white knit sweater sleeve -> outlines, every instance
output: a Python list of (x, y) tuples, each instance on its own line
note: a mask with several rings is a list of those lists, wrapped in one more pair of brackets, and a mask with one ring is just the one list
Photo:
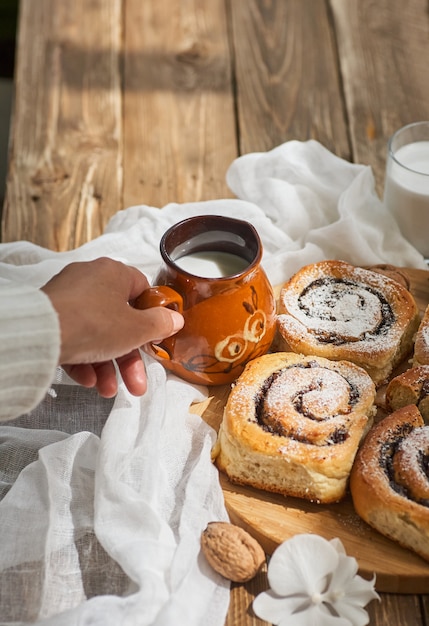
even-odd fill
[(19, 283), (1, 283), (0, 288), (0, 420), (12, 419), (31, 410), (41, 402), (54, 379), (60, 352), (60, 327), (56, 312), (47, 296), (40, 290), (28, 285)]

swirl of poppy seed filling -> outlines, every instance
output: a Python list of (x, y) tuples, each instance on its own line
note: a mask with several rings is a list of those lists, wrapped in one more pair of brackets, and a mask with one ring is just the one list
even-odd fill
[[(394, 462), (395, 456), (403, 440), (413, 431), (413, 427), (409, 424), (405, 423), (397, 427), (388, 440), (384, 442), (380, 448), (380, 452), (378, 461), (381, 468), (385, 474), (389, 482), (390, 488), (404, 498), (414, 501), (407, 488), (404, 484), (399, 484), (395, 479)], [(416, 455), (416, 460), (419, 466), (419, 471), (426, 475), (429, 482), (429, 455), (422, 451), (418, 451)], [(429, 499), (419, 500), (419, 504), (429, 508)]]
[[(273, 402), (268, 402), (268, 395), (281, 396), (279, 404), (280, 410), (284, 407), (299, 416), (316, 424), (332, 422), (332, 427), (323, 445), (331, 445), (345, 441), (348, 436), (348, 416), (360, 398), (359, 390), (353, 383), (345, 379), (339, 372), (322, 367), (316, 361), (308, 361), (307, 363), (295, 364), (281, 369), (273, 373), (266, 379), (255, 397), (255, 414), (258, 424), (266, 431), (274, 435), (292, 437), (297, 441), (304, 443), (314, 443), (304, 433), (300, 433), (298, 428), (286, 425), (283, 414), (277, 416), (272, 406)], [(305, 386), (290, 390), (285, 379), (298, 373), (300, 370), (311, 370), (312, 374), (306, 377)], [(312, 401), (308, 401), (308, 396), (313, 396)]]
[(298, 309), (304, 317), (309, 328), (319, 342), (340, 345), (345, 343), (366, 340), (374, 340), (381, 336), (386, 336), (396, 319), (390, 304), (382, 293), (368, 285), (345, 279), (327, 277), (323, 277), (313, 281), (303, 290), (298, 299)]
[(425, 379), (422, 384), (417, 402), (417, 405), (424, 400), (429, 396), (429, 379)]

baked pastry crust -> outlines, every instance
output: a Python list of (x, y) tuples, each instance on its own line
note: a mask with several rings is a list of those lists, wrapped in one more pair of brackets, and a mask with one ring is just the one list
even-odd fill
[(401, 284), (408, 290), (410, 290), (411, 283), (409, 277), (406, 272), (399, 268), (390, 264), (378, 264), (370, 266), (366, 266), (366, 269), (383, 274), (392, 279), (395, 280)]
[(353, 362), (365, 369), (378, 387), (386, 381), (396, 366), (412, 351), (414, 337), (420, 321), (418, 308), (413, 296), (403, 285), (383, 274), (356, 267), (341, 261), (323, 261), (302, 267), (281, 289), (278, 311), (278, 330), (284, 344), (277, 344), (280, 349), (290, 349), (297, 353), (318, 355), (333, 360), (345, 360)]
[(429, 424), (429, 365), (420, 365), (422, 366), (413, 367), (393, 378), (388, 384), (385, 393), (385, 398), (386, 408), (389, 412), (393, 412), (402, 407), (412, 404), (416, 405), (420, 412), (425, 422)]
[(217, 467), (226, 474), (232, 482), (249, 485), (260, 489), (324, 503), (336, 502), (342, 499), (346, 492), (350, 472), (360, 441), (372, 423), (374, 412), (375, 386), (368, 374), (361, 368), (349, 362), (332, 362), (324, 358), (280, 352), (265, 355), (251, 361), (237, 381), (228, 398), (213, 455)]
[[(429, 499), (418, 503), (411, 498), (411, 494), (425, 478), (428, 483), (427, 462), (429, 450), (429, 427), (425, 426), (420, 412), (415, 405), (409, 405), (398, 410), (388, 416), (371, 429), (357, 454), (351, 474), (350, 488), (355, 509), (360, 517), (382, 534), (429, 560)], [(408, 456), (406, 461), (396, 460), (397, 453), (405, 451)], [(413, 437), (412, 441), (407, 444), (408, 437)], [(419, 439), (422, 442), (416, 451)], [(398, 472), (403, 475), (398, 477)]]
[(413, 366), (424, 365), (429, 365), (429, 304), (425, 310), (417, 331), (415, 338), (413, 361)]

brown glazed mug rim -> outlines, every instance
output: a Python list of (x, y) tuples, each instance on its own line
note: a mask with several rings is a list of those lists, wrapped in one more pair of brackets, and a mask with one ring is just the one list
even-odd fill
[[(201, 279), (205, 281), (227, 281), (237, 277), (244, 276), (259, 266), (262, 256), (262, 244), (256, 228), (248, 221), (221, 215), (209, 214), (207, 215), (197, 215), (186, 218), (172, 225), (163, 235), (160, 242), (160, 251), (163, 261), (168, 265), (172, 266), (180, 273), (196, 279)], [(202, 250), (209, 251), (230, 252), (249, 262), (241, 272), (220, 277), (203, 277), (188, 271), (175, 262), (188, 254)], [(217, 240), (212, 238), (215, 233), (224, 234), (228, 240)]]

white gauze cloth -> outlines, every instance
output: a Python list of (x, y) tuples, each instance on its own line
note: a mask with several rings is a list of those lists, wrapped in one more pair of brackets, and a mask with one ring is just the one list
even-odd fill
[[(17, 626), (32, 623), (56, 626), (177, 626), (223, 626), (229, 602), (229, 584), (209, 568), (199, 550), (200, 533), (209, 521), (227, 519), (217, 473), (209, 458), (216, 433), (199, 417), (189, 412), (191, 403), (205, 399), (208, 391), (167, 374), (160, 365), (147, 357), (148, 391), (141, 399), (130, 396), (122, 384), (114, 402), (100, 399), (94, 391), (82, 389), (60, 374), (43, 403), (33, 412), (0, 427), (0, 624)], [(168, 227), (179, 220), (197, 214), (233, 215), (251, 222), (258, 230), (264, 247), (263, 264), (272, 284), (280, 284), (304, 264), (335, 257), (356, 264), (386, 263), (425, 269), (424, 259), (405, 239), (375, 193), (372, 172), (367, 166), (354, 165), (337, 158), (315, 141), (291, 141), (269, 152), (243, 156), (231, 164), (226, 180), (238, 198), (167, 206), (161, 209), (145, 206), (134, 206), (113, 216), (104, 235), (75, 250), (57, 254), (24, 241), (0, 245), (0, 280), (24, 281), (39, 287), (70, 261), (89, 260), (104, 255), (135, 265), (152, 279), (160, 263), (159, 240)]]

